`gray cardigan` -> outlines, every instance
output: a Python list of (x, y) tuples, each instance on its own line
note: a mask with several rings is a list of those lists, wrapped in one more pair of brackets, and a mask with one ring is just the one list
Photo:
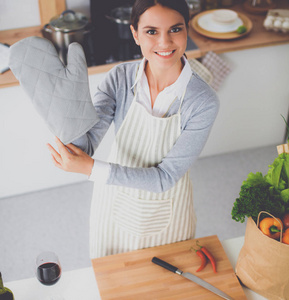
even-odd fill
[[(181, 134), (173, 147), (158, 165), (148, 168), (135, 168), (127, 167), (116, 164), (111, 164), (110, 172), (107, 184), (124, 186), (156, 192), (163, 192), (173, 187), (176, 183), (191, 167), (193, 163), (199, 156), (207, 140), (209, 134), (218, 112), (219, 105), (219, 101), (213, 89), (207, 84), (196, 74), (192, 71), (192, 76), (188, 84), (184, 100), (181, 109)], [(105, 78), (99, 85), (93, 99), (94, 106), (101, 120), (84, 135), (73, 142), (77, 146), (91, 156), (93, 155), (113, 120), (115, 124), (115, 134), (118, 131), (132, 102), (134, 95), (134, 91), (133, 87), (138, 69), (139, 62), (126, 62), (116, 66), (106, 74)], [(180, 103), (180, 99), (176, 99), (171, 106), (165, 118), (177, 113)]]

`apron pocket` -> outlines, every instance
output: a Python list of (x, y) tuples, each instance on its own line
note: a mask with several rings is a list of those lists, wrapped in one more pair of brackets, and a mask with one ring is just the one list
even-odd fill
[(137, 198), (125, 193), (119, 191), (116, 196), (113, 207), (113, 218), (116, 225), (120, 228), (129, 233), (139, 237), (144, 236), (149, 236), (161, 233), (164, 230), (169, 226), (171, 220), (172, 210), (172, 199), (162, 200), (145, 200)]

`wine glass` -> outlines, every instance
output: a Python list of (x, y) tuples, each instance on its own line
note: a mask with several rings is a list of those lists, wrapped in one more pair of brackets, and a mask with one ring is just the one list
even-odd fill
[(57, 256), (54, 252), (48, 251), (39, 254), (36, 259), (36, 276), (39, 281), (43, 284), (48, 286), (53, 285), (60, 279), (61, 275), (61, 268), (59, 260)]

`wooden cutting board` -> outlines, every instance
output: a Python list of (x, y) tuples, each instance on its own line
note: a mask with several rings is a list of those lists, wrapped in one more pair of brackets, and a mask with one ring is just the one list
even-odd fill
[(139, 250), (93, 259), (92, 263), (100, 293), (102, 300), (114, 299), (123, 300), (153, 300), (166, 299), (175, 300), (191, 299), (206, 300), (221, 299), (220, 297), (198, 285), (183, 277), (166, 270), (150, 261), (155, 256), (175, 266), (184, 272), (189, 272), (194, 274), (218, 288), (236, 300), (247, 299), (221, 244), (217, 236), (215, 235), (197, 239), (199, 243), (204, 246), (212, 253), (216, 260), (217, 264), (217, 273), (213, 272), (210, 262), (201, 272), (196, 272), (200, 264), (200, 259), (195, 252), (190, 250), (191, 246), (197, 248), (196, 244), (196, 240), (189, 240), (172, 244)]

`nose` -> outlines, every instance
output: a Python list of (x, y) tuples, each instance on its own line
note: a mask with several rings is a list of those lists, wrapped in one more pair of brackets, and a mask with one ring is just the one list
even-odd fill
[(165, 47), (171, 44), (172, 40), (170, 34), (166, 32), (161, 34), (160, 33), (159, 40), (159, 45), (163, 47)]

